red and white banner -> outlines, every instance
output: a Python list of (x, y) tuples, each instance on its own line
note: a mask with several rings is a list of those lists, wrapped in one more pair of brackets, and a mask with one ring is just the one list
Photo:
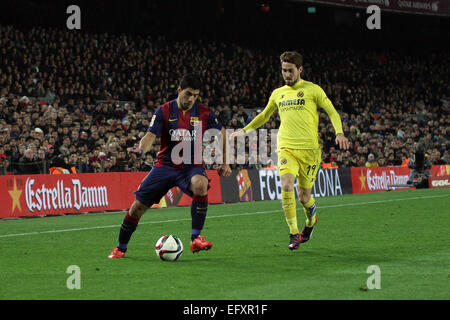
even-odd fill
[(308, 2), (346, 6), (366, 8), (371, 5), (377, 5), (381, 9), (390, 10), (399, 12), (435, 15), (450, 15), (449, 0), (307, 0)]
[(410, 174), (410, 169), (406, 167), (352, 167), (351, 169), (352, 185), (353, 193), (364, 193), (386, 191), (389, 184), (406, 184)]
[[(134, 172), (132, 173), (102, 173), (80, 174), (46, 175), (12, 175), (0, 176), (0, 218), (33, 216), (86, 212), (94, 212), (112, 210), (125, 210), (129, 208), (135, 197), (134, 192), (148, 172)], [(319, 172), (313, 191), (315, 197), (323, 196), (338, 195), (345, 193), (363, 193), (384, 191), (388, 189), (388, 184), (406, 184), (410, 174), (410, 169), (405, 167), (353, 167)], [(216, 203), (261, 200), (278, 198), (281, 186), (278, 172), (259, 170), (233, 171), (232, 177), (220, 178), (216, 170), (207, 170), (207, 174), (210, 180), (210, 188), (208, 194), (208, 203)], [(173, 187), (153, 208), (158, 207), (189, 206), (192, 200), (177, 187)], [(450, 165), (435, 165), (431, 169), (430, 187), (446, 187), (450, 177)]]
[(15, 175), (0, 176), (0, 200), (3, 205), (0, 210), (0, 218), (70, 213), (124, 209), (130, 205), (134, 197), (132, 193), (137, 187), (140, 181), (146, 173), (134, 173), (125, 175), (121, 173), (91, 173), (93, 174), (37, 175)]
[[(353, 193), (363, 193), (383, 191), (387, 190), (389, 184), (406, 184), (407, 181), (411, 172), (411, 169), (404, 167), (351, 167), (351, 174)], [(431, 169), (430, 168), (431, 177), (446, 176), (450, 176), (450, 165), (433, 165)], [(392, 190), (408, 190), (413, 188), (389, 188)]]
[(429, 184), (429, 188), (446, 188), (450, 187), (450, 176), (448, 175), (446, 176), (440, 176), (430, 177), (428, 180)]
[[(12, 175), (0, 176), (0, 218), (35, 216), (57, 214), (114, 210), (124, 210), (129, 208), (135, 197), (134, 192), (147, 174), (147, 172), (122, 173), (101, 173), (79, 174), (48, 175), (44, 174), (36, 175)], [(192, 200), (177, 187), (173, 187), (161, 200), (159, 207), (190, 205)], [(207, 175), (211, 180), (208, 195), (209, 203), (222, 203), (220, 179), (216, 170), (207, 170)]]

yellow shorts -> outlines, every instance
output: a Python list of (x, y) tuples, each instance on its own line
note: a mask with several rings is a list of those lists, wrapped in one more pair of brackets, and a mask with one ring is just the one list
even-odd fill
[(308, 150), (304, 149), (293, 149), (283, 148), (278, 151), (278, 165), (280, 176), (282, 176), (287, 173), (291, 173), (294, 177), (298, 177), (298, 186), (306, 189), (310, 189), (313, 187), (321, 161), (321, 149), (315, 149)]

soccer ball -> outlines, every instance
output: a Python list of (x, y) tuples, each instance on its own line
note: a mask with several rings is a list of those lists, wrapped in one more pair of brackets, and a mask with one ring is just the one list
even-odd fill
[(182, 255), (183, 251), (183, 245), (181, 240), (177, 237), (173, 235), (165, 235), (160, 237), (156, 243), (155, 248), (156, 255), (160, 257), (163, 261), (175, 261)]

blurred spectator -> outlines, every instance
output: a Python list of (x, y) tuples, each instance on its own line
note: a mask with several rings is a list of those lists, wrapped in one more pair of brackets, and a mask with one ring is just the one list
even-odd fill
[(54, 151), (54, 146), (50, 144), (49, 143), (46, 147), (46, 152), (45, 156), (46, 160), (50, 160), (55, 156)]
[(447, 149), (444, 153), (444, 154), (441, 159), (443, 165), (444, 164), (449, 165), (450, 163), (450, 154), (448, 150)]
[(39, 147), (37, 154), (37, 158), (36, 158), (39, 168), (40, 173), (48, 173), (48, 164), (49, 164), (46, 158), (46, 152), (45, 148), (41, 147), (40, 149)]
[(36, 157), (36, 156), (32, 149), (26, 149), (24, 152), (23, 156), (19, 159), (18, 170), (18, 174), (39, 174), (41, 173), (41, 169)]
[(58, 148), (59, 153), (65, 156), (66, 156), (70, 155), (71, 151), (70, 152), (69, 148), (71, 144), (70, 138), (67, 136), (65, 136), (62, 141), (62, 145)]
[(153, 158), (150, 154), (146, 154), (144, 163), (143, 164), (140, 169), (140, 171), (150, 171), (152, 169), (153, 165)]
[(370, 153), (368, 156), (367, 160), (365, 164), (366, 167), (378, 167), (379, 165), (377, 161), (376, 162), (375, 157), (373, 153)]
[(269, 159), (265, 168), (267, 170), (276, 170), (277, 168), (277, 167), (274, 163), (272, 159)]

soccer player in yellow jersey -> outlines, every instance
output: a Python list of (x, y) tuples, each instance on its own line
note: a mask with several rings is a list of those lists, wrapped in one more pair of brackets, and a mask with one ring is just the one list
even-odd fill
[[(288, 51), (280, 56), (282, 75), (285, 82), (285, 86), (275, 89), (272, 93), (264, 110), (259, 114), (245, 127), (236, 131), (230, 135), (230, 140), (238, 136), (242, 136), (266, 123), (277, 108), (280, 116), (280, 124), (277, 141), (278, 145), (278, 169), (281, 177), (282, 189), (282, 205), (290, 232), (290, 240), (289, 249), (294, 250), (298, 249), (300, 244), (309, 240), (317, 220), (315, 199), (310, 195), (321, 161), (321, 151), (318, 139), (318, 126), (319, 118), (316, 106), (323, 108), (330, 118), (336, 134), (336, 143), (342, 149), (348, 149), (349, 145), (348, 140), (343, 133), (341, 120), (339, 115), (321, 87), (311, 82), (301, 79), (301, 74), (303, 70), (303, 57), (300, 53)], [(306, 222), (301, 234), (298, 230), (294, 184), (298, 177), (299, 199), (302, 204), (306, 218)]]

